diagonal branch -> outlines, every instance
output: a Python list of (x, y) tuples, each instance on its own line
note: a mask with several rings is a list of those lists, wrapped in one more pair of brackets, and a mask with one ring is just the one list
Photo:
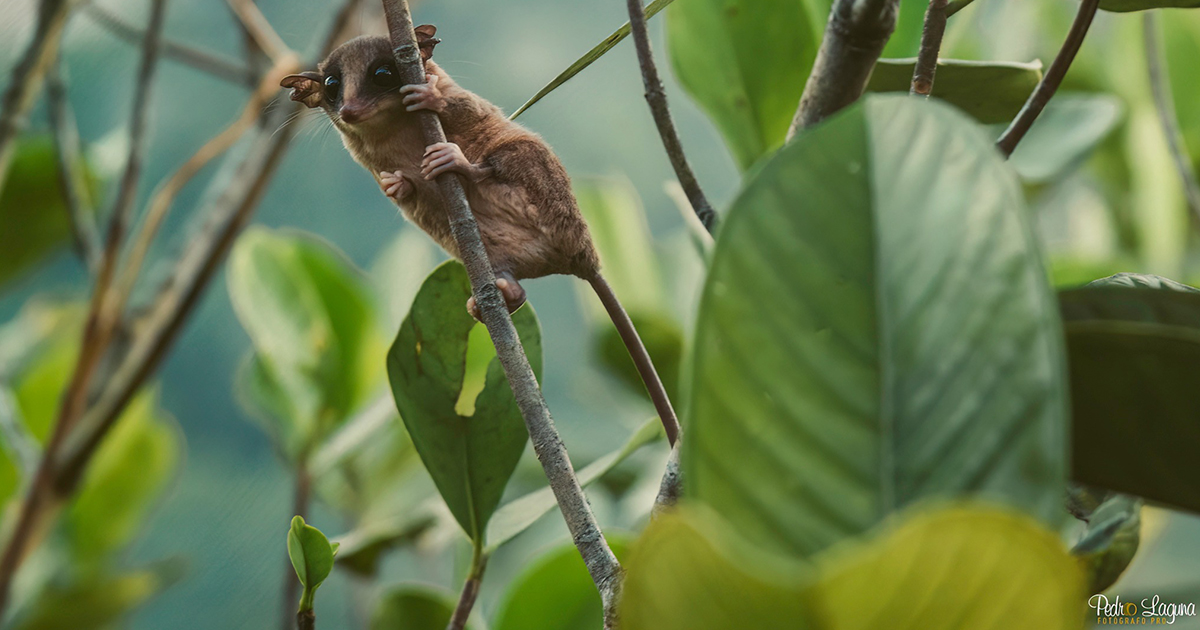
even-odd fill
[[(475, 298), (525, 422), (536, 454), (542, 465), (573, 539), (600, 594), (604, 610), (605, 628), (614, 628), (616, 623), (616, 606), (622, 575), (621, 567), (603, 535), (579, 483), (518, 337), (503, 298), (495, 284), (495, 276), (458, 175), (445, 172), (437, 181), (448, 215), (454, 239), (470, 278)], [(407, 0), (382, 0), (401, 83), (422, 85), (425, 81), (425, 72), (417, 46)], [(419, 114), (426, 146), (446, 141), (438, 114), (423, 109)]]
[(857, 100), (862, 94), (873, 69), (895, 27), (898, 11), (899, 0), (836, 0), (831, 10), (824, 36), (787, 137), (789, 141), (800, 131), (814, 125)]
[(910, 93), (928, 98), (932, 91), (937, 67), (937, 63), (945, 31), (947, 16), (947, 0), (930, 0), (925, 16), (923, 31), (917, 60), (914, 71)]
[(273, 61), (277, 63), (290, 54), (291, 50), (273, 28), (252, 0), (228, 0), (229, 5), (257, 47)]
[(56, 147), (57, 175), (68, 217), (76, 251), (93, 277), (98, 273), (101, 259), (101, 252), (94, 205), (91, 198), (81, 150), (76, 118), (70, 104), (63, 75), (65, 70), (63, 62), (60, 58), (48, 77), (47, 96), (50, 122)]
[(1182, 181), (1188, 205), (1198, 226), (1200, 226), (1200, 183), (1197, 178), (1177, 117), (1169, 78), (1166, 72), (1166, 61), (1161, 41), (1161, 30), (1157, 21), (1157, 14), (1152, 11), (1145, 11), (1143, 18), (1143, 28), (1145, 51), (1147, 61), (1149, 80), (1160, 121), (1173, 161)]
[[(254, 86), (259, 78), (251, 69), (212, 53), (163, 38), (160, 44), (162, 57), (169, 58), (216, 77), (238, 85)], [(132, 44), (141, 45), (144, 35), (143, 31), (114, 12), (101, 6), (94, 1), (82, 8), (84, 12), (116, 36)]]
[(709, 233), (713, 232), (716, 215), (704, 194), (688, 162), (670, 112), (664, 88), (656, 67), (647, 29), (645, 10), (640, 0), (627, 0), (630, 23), (640, 64), (645, 90), (645, 95), (669, 159), (694, 212)]
[(1059, 52), (1044, 75), (1041, 81), (1010, 125), (996, 142), (997, 149), (1006, 157), (1010, 156), (1017, 145), (1023, 138), (1056, 92), (1081, 46), (1099, 5), (1099, 0), (1082, 0), (1077, 15)]
[(73, 4), (71, 0), (41, 0), (35, 31), (31, 40), (14, 69), (0, 108), (0, 191), (2, 191), (16, 147), (16, 139), (28, 124), (28, 115), (41, 91), (46, 73), (56, 58), (63, 31)]

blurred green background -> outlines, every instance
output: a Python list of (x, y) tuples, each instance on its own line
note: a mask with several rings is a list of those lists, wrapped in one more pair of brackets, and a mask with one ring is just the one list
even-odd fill
[[(159, 374), (161, 406), (177, 419), (187, 439), (186, 462), (126, 559), (132, 565), (180, 554), (188, 558), (186, 577), (136, 613), (133, 628), (264, 628), (278, 624), (280, 590), (286, 566), (283, 543), (291, 507), (291, 482), (267, 440), (234, 398), (232, 382), (250, 343), (233, 313), (223, 273), (218, 275)], [(1087, 119), (1093, 131), (1076, 156), (1062, 137), (1053, 135), (1051, 110), (1016, 156), (1057, 283), (1076, 283), (1124, 270), (1157, 273), (1197, 283), (1195, 238), (1146, 87), (1140, 16), (1101, 13), (1063, 89), (1076, 92), (1105, 91), (1117, 97), (1058, 113), (1071, 124)], [(646, 106), (633, 48), (627, 41), (523, 115), (522, 122), (547, 138), (575, 179), (596, 176), (628, 180), (642, 199), (675, 315), (690, 327), (700, 265), (666, 184), (674, 179)], [(463, 85), (511, 111), (626, 19), (625, 3), (578, 0), (427, 0), (414, 5), (416, 21), (439, 26), (438, 62)], [(260, 225), (296, 227), (324, 236), (364, 269), (402, 232), (415, 232), (346, 153), (324, 119), (309, 115), (254, 218)], [(577, 466), (614, 449), (651, 414), (651, 408), (600, 368), (574, 279), (554, 277), (525, 284), (543, 325), (546, 398)], [(107, 178), (119, 169), (138, 51), (84, 14), (73, 17), (64, 41), (72, 101), (95, 164)], [(243, 107), (245, 90), (165, 59), (156, 82), (142, 197)], [(946, 57), (1048, 63), (1074, 13), (1075, 3), (982, 0), (951, 20)], [(1200, 518), (1152, 510), (1141, 552), (1115, 591), (1130, 600), (1191, 579), (1197, 588), (1173, 599), (1200, 599)], [(694, 169), (715, 206), (724, 208), (739, 186), (741, 176), (719, 133), (669, 75), (661, 16), (651, 23), (675, 118)], [(1173, 11), (1163, 16), (1177, 106), (1194, 157), (1200, 149), (1200, 12)], [(169, 0), (166, 36), (238, 60), (242, 37), (221, 0)], [(86, 273), (65, 247), (0, 291), (0, 321), (9, 321), (33, 295), (75, 297), (87, 289)], [(556, 511), (496, 555), (485, 579), (480, 608), (491, 616), (499, 590), (541, 550), (568, 538)], [(431, 555), (409, 548), (387, 557), (380, 582), (417, 581), (456, 590), (468, 548), (455, 537), (447, 551)], [(291, 47), (311, 52), (338, 2), (261, 0), (260, 8)], [(214, 166), (183, 192), (152, 256), (146, 279), (158, 280), (190, 234), (189, 214)], [(321, 591), (322, 627), (358, 627), (367, 597), (345, 572), (337, 571)], [(35, 12), (33, 0), (1, 0), (0, 13), (0, 86), (29, 34)], [(904, 0), (897, 34), (885, 56), (914, 55), (924, 5), (918, 0)], [(628, 507), (599, 484), (588, 492), (602, 524), (619, 529), (636, 524)], [(509, 493), (538, 488), (542, 472), (527, 452)], [(145, 22), (143, 2), (97, 2), (133, 23)], [(308, 521), (334, 535), (346, 526), (318, 506)], [(662, 444), (635, 457), (629, 467), (655, 466), (666, 456)], [(1033, 147), (1043, 129), (1045, 152), (1059, 154), (1044, 165)], [(1200, 628), (1200, 619), (1179, 619), (1176, 628)], [(44, 113), (38, 111), (32, 129), (46, 129)]]

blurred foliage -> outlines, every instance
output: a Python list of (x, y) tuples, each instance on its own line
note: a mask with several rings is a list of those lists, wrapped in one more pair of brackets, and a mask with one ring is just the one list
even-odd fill
[[(984, 124), (1007, 122), (1017, 114), (1042, 77), (1042, 63), (984, 62), (944, 59), (938, 59), (932, 96), (954, 105)], [(910, 92), (917, 58), (879, 60), (868, 82), (867, 90), (871, 92)]]
[[(601, 600), (578, 550), (570, 542), (553, 548), (536, 559), (509, 584), (492, 626), (492, 630), (522, 630), (532, 628), (543, 630), (579, 630), (603, 626)], [(624, 560), (631, 538), (606, 531), (606, 538), (618, 560)]]
[[(370, 630), (443, 630), (447, 627), (455, 607), (455, 601), (450, 594), (428, 588), (406, 586), (392, 589), (382, 594), (371, 618)], [(468, 630), (474, 628), (473, 624), (467, 623)]]
[[(1134, 497), (1112, 494), (1100, 503), (1084, 510), (1082, 515), (1075, 514), (1087, 522), (1087, 526), (1080, 538), (1071, 549), (1072, 553), (1081, 559), (1084, 568), (1089, 578), (1087, 593), (1101, 593), (1111, 587), (1123, 573), (1132, 561), (1139, 547), (1141, 538), (1141, 516), (1143, 501)], [(1081, 494), (1077, 487), (1069, 489), (1071, 495)]]

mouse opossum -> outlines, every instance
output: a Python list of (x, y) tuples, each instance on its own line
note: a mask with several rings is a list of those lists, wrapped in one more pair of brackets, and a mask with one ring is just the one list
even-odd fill
[[(321, 107), (332, 121), (352, 157), (374, 175), (384, 193), (399, 205), (405, 215), (453, 256), (460, 259), (435, 177), (447, 172), (459, 173), (502, 293), (511, 312), (525, 302), (525, 292), (519, 280), (555, 274), (573, 275), (588, 281), (599, 296), (630, 353), (673, 444), (677, 436), (677, 419), (661, 382), (631, 321), (599, 270), (599, 258), (572, 191), (568, 175), (556, 155), (540, 137), (507, 118), (497, 106), (457, 85), (431, 58), (437, 40), (435, 27), (423, 24), (415, 30), (428, 81), (421, 85), (401, 85), (388, 38), (363, 36), (343, 44), (320, 63), (317, 70), (285, 77), (280, 85), (292, 89), (291, 98), (311, 108)], [(435, 111), (441, 118), (448, 142), (425, 147), (421, 127), (414, 112), (423, 109)], [(472, 297), (466, 307), (478, 317)]]

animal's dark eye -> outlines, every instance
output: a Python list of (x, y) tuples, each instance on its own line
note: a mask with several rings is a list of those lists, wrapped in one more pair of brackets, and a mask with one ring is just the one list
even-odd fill
[(340, 87), (340, 80), (335, 76), (327, 76), (324, 81), (324, 93), (326, 100), (330, 103), (334, 103), (338, 98)]
[(372, 81), (376, 86), (383, 87), (392, 87), (396, 85), (397, 81), (396, 71), (391, 63), (383, 63), (375, 68), (372, 72)]

